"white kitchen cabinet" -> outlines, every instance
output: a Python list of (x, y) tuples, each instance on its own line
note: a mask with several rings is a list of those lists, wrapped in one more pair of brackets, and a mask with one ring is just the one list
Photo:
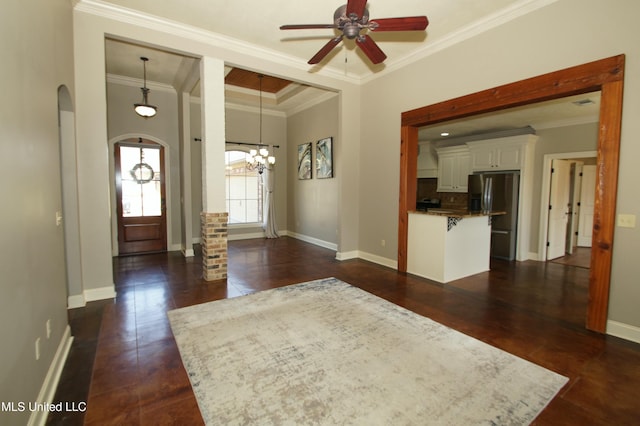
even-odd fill
[(436, 178), (438, 171), (438, 158), (435, 150), (429, 141), (425, 141), (423, 142), (419, 142), (419, 153), (417, 161), (417, 178)]
[(528, 144), (537, 137), (533, 135), (522, 135), (482, 141), (476, 141), (467, 143), (471, 157), (471, 172), (486, 171), (521, 170), (523, 166)]
[(470, 155), (467, 146), (455, 146), (453, 147), (440, 148), (437, 150), (438, 158), (438, 175), (437, 192), (468, 192), (468, 176), (470, 173)]

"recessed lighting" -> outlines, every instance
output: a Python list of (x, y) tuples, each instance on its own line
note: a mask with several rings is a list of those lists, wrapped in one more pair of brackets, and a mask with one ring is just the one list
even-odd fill
[(451, 135), (447, 132), (442, 132), (440, 135), (440, 136), (445, 137)]

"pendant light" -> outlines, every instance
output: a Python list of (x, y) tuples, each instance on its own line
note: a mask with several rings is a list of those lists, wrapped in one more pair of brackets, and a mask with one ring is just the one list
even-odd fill
[(253, 170), (257, 169), (258, 173), (262, 174), (265, 168), (271, 165), (275, 164), (275, 157), (268, 152), (268, 146), (262, 143), (262, 84), (263, 74), (258, 74), (259, 82), (260, 105), (259, 126), (259, 142), (256, 147), (256, 149), (251, 149), (247, 161), (247, 167), (249, 170)]
[(157, 107), (149, 104), (148, 101), (148, 94), (150, 90), (146, 86), (146, 63), (149, 59), (145, 57), (139, 57), (143, 62), (144, 87), (141, 88), (143, 97), (142, 99), (142, 103), (138, 103), (134, 104), (134, 109), (137, 114), (145, 118), (145, 119), (151, 117), (155, 116), (157, 112)]

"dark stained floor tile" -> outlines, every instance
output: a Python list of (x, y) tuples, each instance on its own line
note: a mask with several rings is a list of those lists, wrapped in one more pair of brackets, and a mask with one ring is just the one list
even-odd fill
[(584, 327), (588, 294), (589, 269), (558, 263), (492, 261), (491, 271), (445, 284), (437, 283), (362, 260), (336, 261), (335, 252), (284, 236), (275, 240), (259, 239), (228, 242), (229, 270), (227, 280), (208, 282), (201, 278), (201, 260), (199, 247), (195, 246), (196, 257), (186, 259), (178, 252), (114, 258), (113, 266), (117, 297), (113, 300), (88, 303), (87, 307), (69, 311), (69, 321), (75, 338), (54, 401), (88, 402), (87, 413), (51, 413), (47, 424), (130, 425), (202, 425), (200, 413), (168, 322), (167, 310), (234, 297), (291, 284), (332, 276), (480, 340), (569, 377), (570, 381), (535, 421), (535, 425), (581, 425), (640, 424), (640, 406), (637, 402), (637, 393), (640, 388), (640, 345), (587, 331)]

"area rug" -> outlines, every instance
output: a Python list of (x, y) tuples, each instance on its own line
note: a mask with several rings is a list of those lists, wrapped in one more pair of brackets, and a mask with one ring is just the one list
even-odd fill
[(329, 278), (174, 310), (167, 314), (205, 424), (283, 424), (442, 425), (523, 425), (530, 424), (569, 379), (407, 310), (334, 278)]

